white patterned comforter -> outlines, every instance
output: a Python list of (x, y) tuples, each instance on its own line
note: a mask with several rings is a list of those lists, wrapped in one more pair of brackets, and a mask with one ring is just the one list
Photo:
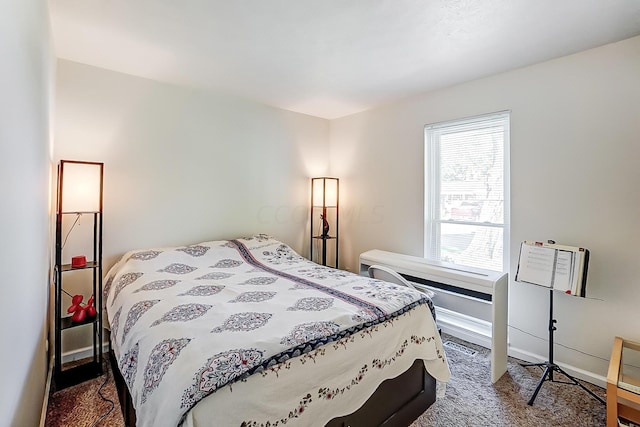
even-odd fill
[[(138, 426), (174, 426), (184, 423), (194, 425), (193, 413), (188, 412), (201, 400), (213, 400), (223, 388), (226, 395), (217, 400), (227, 405), (231, 398), (249, 398), (262, 378), (287, 377), (293, 360), (299, 361), (295, 376), (288, 379), (296, 408), (291, 409), (284, 395), (276, 397), (284, 406), (268, 405), (274, 412), (267, 415), (252, 403), (225, 421), (222, 412), (207, 416), (211, 425), (261, 425), (302, 419), (303, 413), (324, 412), (319, 402), (316, 409), (310, 401), (333, 400), (333, 392), (321, 389), (318, 396), (298, 397), (301, 371), (322, 378), (328, 375), (327, 368), (315, 360), (321, 357), (338, 360), (359, 366), (360, 372), (346, 389), (368, 381), (390, 378), (402, 372), (400, 364), (384, 373), (368, 374), (368, 369), (379, 371), (406, 353), (403, 367), (417, 358), (424, 359), (428, 370), (439, 380), (447, 381), (449, 372), (440, 340), (428, 311), (426, 296), (414, 290), (339, 270), (320, 266), (301, 257), (286, 245), (267, 236), (259, 235), (251, 238), (206, 242), (190, 246), (128, 252), (107, 274), (105, 284), (105, 303), (111, 330), (112, 347), (136, 408)], [(385, 359), (377, 358), (363, 365), (359, 360), (369, 355), (360, 353), (343, 355), (348, 343), (350, 347), (372, 348), (366, 352), (390, 355)], [(365, 393), (362, 385), (357, 401), (365, 400), (375, 388)], [(233, 390), (245, 386), (243, 396), (231, 396)], [(381, 335), (382, 340), (371, 347), (374, 335)], [(311, 425), (317, 418), (307, 418), (302, 425)], [(409, 326), (409, 316), (419, 327)], [(344, 404), (345, 411), (358, 402)]]

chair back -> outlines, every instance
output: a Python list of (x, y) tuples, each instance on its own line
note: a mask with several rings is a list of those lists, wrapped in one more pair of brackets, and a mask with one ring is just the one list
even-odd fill
[(415, 287), (412, 283), (407, 280), (395, 271), (387, 267), (379, 265), (373, 265), (368, 268), (368, 273), (370, 277), (380, 280), (408, 287), (419, 291), (425, 294), (431, 299), (435, 294), (429, 290), (425, 289), (419, 289)]

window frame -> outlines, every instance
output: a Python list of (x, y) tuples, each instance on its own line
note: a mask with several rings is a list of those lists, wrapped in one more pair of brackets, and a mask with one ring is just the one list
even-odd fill
[[(441, 234), (440, 230), (442, 224), (463, 224), (484, 227), (493, 227), (502, 228), (503, 250), (502, 271), (509, 271), (510, 211), (510, 132), (511, 110), (505, 110), (496, 112), (427, 124), (424, 128), (424, 244), (424, 258), (441, 262)], [(440, 176), (441, 168), (439, 144), (436, 144), (434, 132), (438, 130), (466, 126), (472, 127), (479, 124), (485, 124), (490, 121), (502, 121), (504, 135), (503, 142), (503, 224), (473, 221), (447, 220), (440, 218), (441, 182)], [(454, 263), (455, 265), (472, 268), (478, 268), (467, 264)]]

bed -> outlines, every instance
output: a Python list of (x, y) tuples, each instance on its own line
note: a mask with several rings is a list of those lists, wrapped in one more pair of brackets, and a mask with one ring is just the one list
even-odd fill
[(413, 289), (322, 266), (306, 260), (282, 242), (264, 234), (232, 240), (204, 242), (182, 247), (136, 250), (125, 254), (105, 276), (104, 298), (110, 331), (110, 354), (126, 425), (198, 427), (202, 426), (357, 425), (408, 425), (430, 406), (436, 399), (436, 382), (446, 383), (450, 372), (433, 317), (433, 307), (428, 297)]

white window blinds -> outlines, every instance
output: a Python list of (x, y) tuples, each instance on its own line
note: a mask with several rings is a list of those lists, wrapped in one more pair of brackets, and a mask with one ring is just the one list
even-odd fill
[(508, 172), (509, 112), (502, 112), (493, 114), (429, 125), (425, 129), (425, 257), (457, 264), (494, 270), (503, 271), (506, 264), (508, 233)]

